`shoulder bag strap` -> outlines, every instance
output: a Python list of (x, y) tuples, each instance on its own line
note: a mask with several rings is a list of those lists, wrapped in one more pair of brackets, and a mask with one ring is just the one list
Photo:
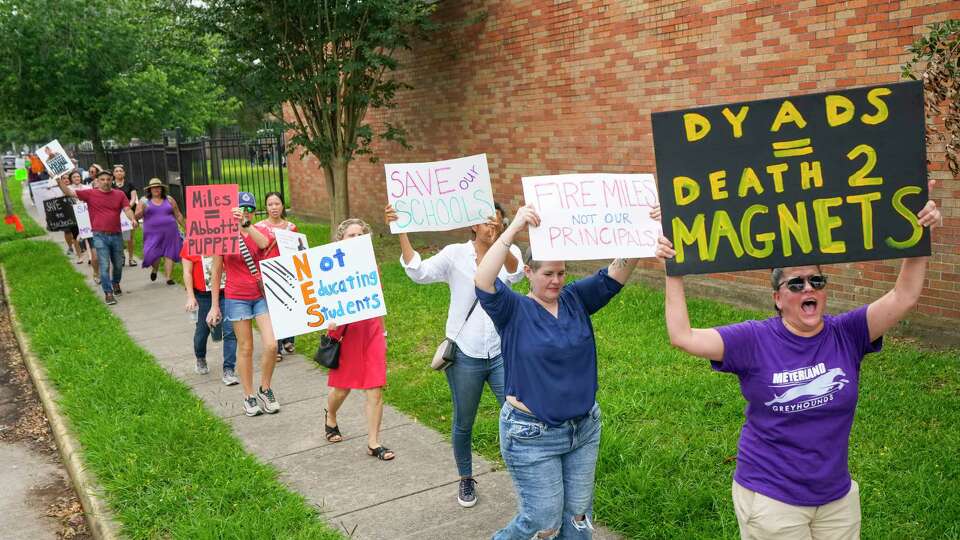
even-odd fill
[(477, 297), (471, 307), (455, 337), (454, 342), (458, 338), (470, 317), (474, 311), (478, 304), (479, 300)]

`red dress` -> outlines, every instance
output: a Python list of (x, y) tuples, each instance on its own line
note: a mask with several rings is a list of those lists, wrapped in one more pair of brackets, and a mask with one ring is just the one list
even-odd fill
[(382, 316), (341, 326), (329, 334), (332, 339), (343, 338), (341, 343), (338, 368), (329, 370), (328, 379), (328, 386), (335, 388), (358, 389), (367, 389), (385, 386), (386, 380), (386, 349), (385, 330)]

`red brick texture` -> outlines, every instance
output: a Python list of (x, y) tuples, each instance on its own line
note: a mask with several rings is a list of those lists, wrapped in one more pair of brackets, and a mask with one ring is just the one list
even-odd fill
[[(438, 19), (458, 22), (483, 13), (480, 22), (445, 32), (405, 56), (399, 78), (415, 87), (400, 94), (398, 109), (369, 115), (375, 127), (388, 120), (408, 129), (411, 151), (389, 143), (375, 147), (382, 163), (359, 160), (350, 165), (352, 213), (380, 227), (386, 198), (383, 162), (430, 161), (486, 152), (496, 199), (512, 211), (522, 203), (521, 176), (583, 172), (655, 172), (650, 119), (651, 112), (900, 81), (900, 66), (910, 58), (905, 49), (933, 22), (960, 17), (960, 1), (804, 0), (796, 2), (763, 2), (736, 0), (643, 2), (535, 0), (520, 2), (466, 0), (439, 3)], [(930, 152), (931, 177), (939, 181), (933, 193), (945, 216), (945, 226), (936, 231), (927, 282), (915, 321), (946, 324), (953, 333), (960, 318), (960, 182), (945, 171), (942, 145)], [(850, 305), (871, 301), (892, 287), (900, 262), (887, 261), (831, 266), (831, 302)], [(300, 161), (297, 153), (288, 160), (293, 210), (324, 218), (329, 215), (323, 175), (313, 157)], [(767, 286), (768, 272), (746, 272), (705, 278), (741, 292)]]

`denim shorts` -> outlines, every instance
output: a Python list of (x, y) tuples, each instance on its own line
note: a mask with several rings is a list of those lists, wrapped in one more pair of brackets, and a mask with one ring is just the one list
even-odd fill
[(224, 298), (223, 317), (229, 321), (235, 321), (250, 320), (255, 318), (260, 315), (268, 313), (267, 301), (263, 298), (259, 298), (255, 300), (243, 300)]

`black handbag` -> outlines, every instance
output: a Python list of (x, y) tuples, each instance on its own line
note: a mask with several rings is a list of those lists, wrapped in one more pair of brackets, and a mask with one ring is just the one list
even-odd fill
[(328, 334), (321, 335), (318, 349), (314, 355), (313, 360), (322, 366), (331, 369), (338, 369), (339, 363), (340, 345), (346, 333), (346, 326), (344, 332), (339, 340), (331, 339)]

